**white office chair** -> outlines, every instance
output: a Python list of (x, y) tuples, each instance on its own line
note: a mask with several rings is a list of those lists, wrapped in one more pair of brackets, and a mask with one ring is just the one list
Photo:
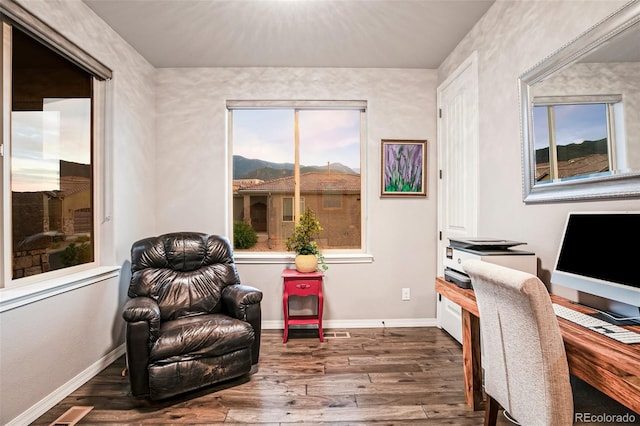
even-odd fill
[(573, 402), (569, 371), (562, 337), (549, 295), (543, 283), (534, 275), (478, 260), (469, 260), (462, 264), (465, 271), (471, 278), (480, 314), (480, 327), (482, 338), (482, 356), (485, 373), (485, 392), (488, 398), (485, 414), (485, 425), (495, 425), (500, 406), (522, 426), (542, 425), (551, 426), (573, 425)]

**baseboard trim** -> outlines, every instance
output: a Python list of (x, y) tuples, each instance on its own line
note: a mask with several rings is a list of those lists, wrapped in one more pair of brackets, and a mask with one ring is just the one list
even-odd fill
[[(323, 320), (323, 329), (358, 328), (372, 328), (395, 327), (437, 327), (437, 322), (436, 318), (427, 318), (409, 319), (373, 319), (351, 320)], [(284, 329), (284, 320), (269, 320), (262, 322), (262, 329)], [(314, 324), (308, 327), (311, 328), (316, 327)], [(304, 328), (306, 326), (295, 326)]]
[(79, 374), (28, 409), (24, 412), (6, 424), (6, 426), (20, 426), (31, 423), (36, 420), (57, 404), (116, 360), (125, 353), (125, 344), (122, 344), (87, 368)]

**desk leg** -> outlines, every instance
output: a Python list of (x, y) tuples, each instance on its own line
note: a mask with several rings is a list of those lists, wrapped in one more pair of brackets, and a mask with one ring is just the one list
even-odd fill
[(463, 363), (465, 390), (465, 400), (470, 407), (475, 410), (480, 410), (484, 408), (482, 382), (481, 350), (480, 343), (480, 327), (478, 318), (466, 310), (462, 308), (462, 339)]

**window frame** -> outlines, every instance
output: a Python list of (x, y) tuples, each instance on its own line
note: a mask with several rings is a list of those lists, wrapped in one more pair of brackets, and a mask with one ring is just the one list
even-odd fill
[[(0, 69), (2, 76), (1, 104), (2, 108), (1, 128), (4, 143), (0, 149), (0, 196), (3, 209), (0, 218), (0, 233), (3, 242), (0, 249), (0, 312), (15, 307), (16, 303), (30, 303), (34, 297), (38, 300), (60, 292), (64, 288), (82, 286), (93, 283), (98, 277), (111, 276), (119, 270), (119, 266), (104, 266), (115, 257), (102, 247), (103, 228), (112, 228), (110, 220), (112, 190), (111, 185), (111, 145), (108, 140), (110, 133), (107, 129), (111, 122), (110, 106), (112, 102), (112, 93), (110, 86), (112, 71), (74, 43), (14, 2), (3, 2), (0, 6), (0, 39), (2, 46)], [(12, 41), (12, 33), (14, 27), (30, 36), (54, 53), (63, 57), (90, 74), (92, 79), (91, 132), (92, 201), (94, 258), (91, 262), (13, 280), (12, 239), (5, 236), (11, 235), (11, 192), (10, 183), (11, 139)]]
[[(322, 250), (327, 263), (342, 263), (346, 264), (361, 263), (373, 263), (373, 256), (369, 253), (368, 234), (367, 157), (367, 101), (363, 101), (285, 100), (226, 100), (227, 114), (227, 144), (228, 184), (226, 190), (228, 194), (228, 220), (227, 227), (229, 235), (233, 235), (233, 189), (231, 183), (233, 179), (233, 111), (243, 109), (284, 109), (299, 110), (310, 109), (314, 110), (325, 109), (329, 110), (348, 109), (360, 111), (360, 147), (361, 211), (361, 243), (359, 249), (330, 249)], [(237, 264), (289, 264), (294, 259), (294, 254), (286, 252), (233, 252)], [(301, 204), (304, 202), (301, 196)]]

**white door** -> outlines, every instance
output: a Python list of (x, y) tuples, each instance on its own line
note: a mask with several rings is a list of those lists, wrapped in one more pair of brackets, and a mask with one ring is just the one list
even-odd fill
[[(449, 244), (449, 237), (470, 237), (477, 236), (477, 206), (478, 192), (477, 188), (479, 131), (478, 126), (478, 86), (477, 53), (475, 52), (460, 65), (437, 89), (437, 99), (439, 116), (438, 123), (438, 161), (440, 177), (438, 184), (438, 224), (440, 233), (437, 264), (439, 276), (444, 273), (443, 259), (445, 247)], [(461, 342), (461, 326), (460, 307), (440, 295), (437, 304), (437, 324)]]

